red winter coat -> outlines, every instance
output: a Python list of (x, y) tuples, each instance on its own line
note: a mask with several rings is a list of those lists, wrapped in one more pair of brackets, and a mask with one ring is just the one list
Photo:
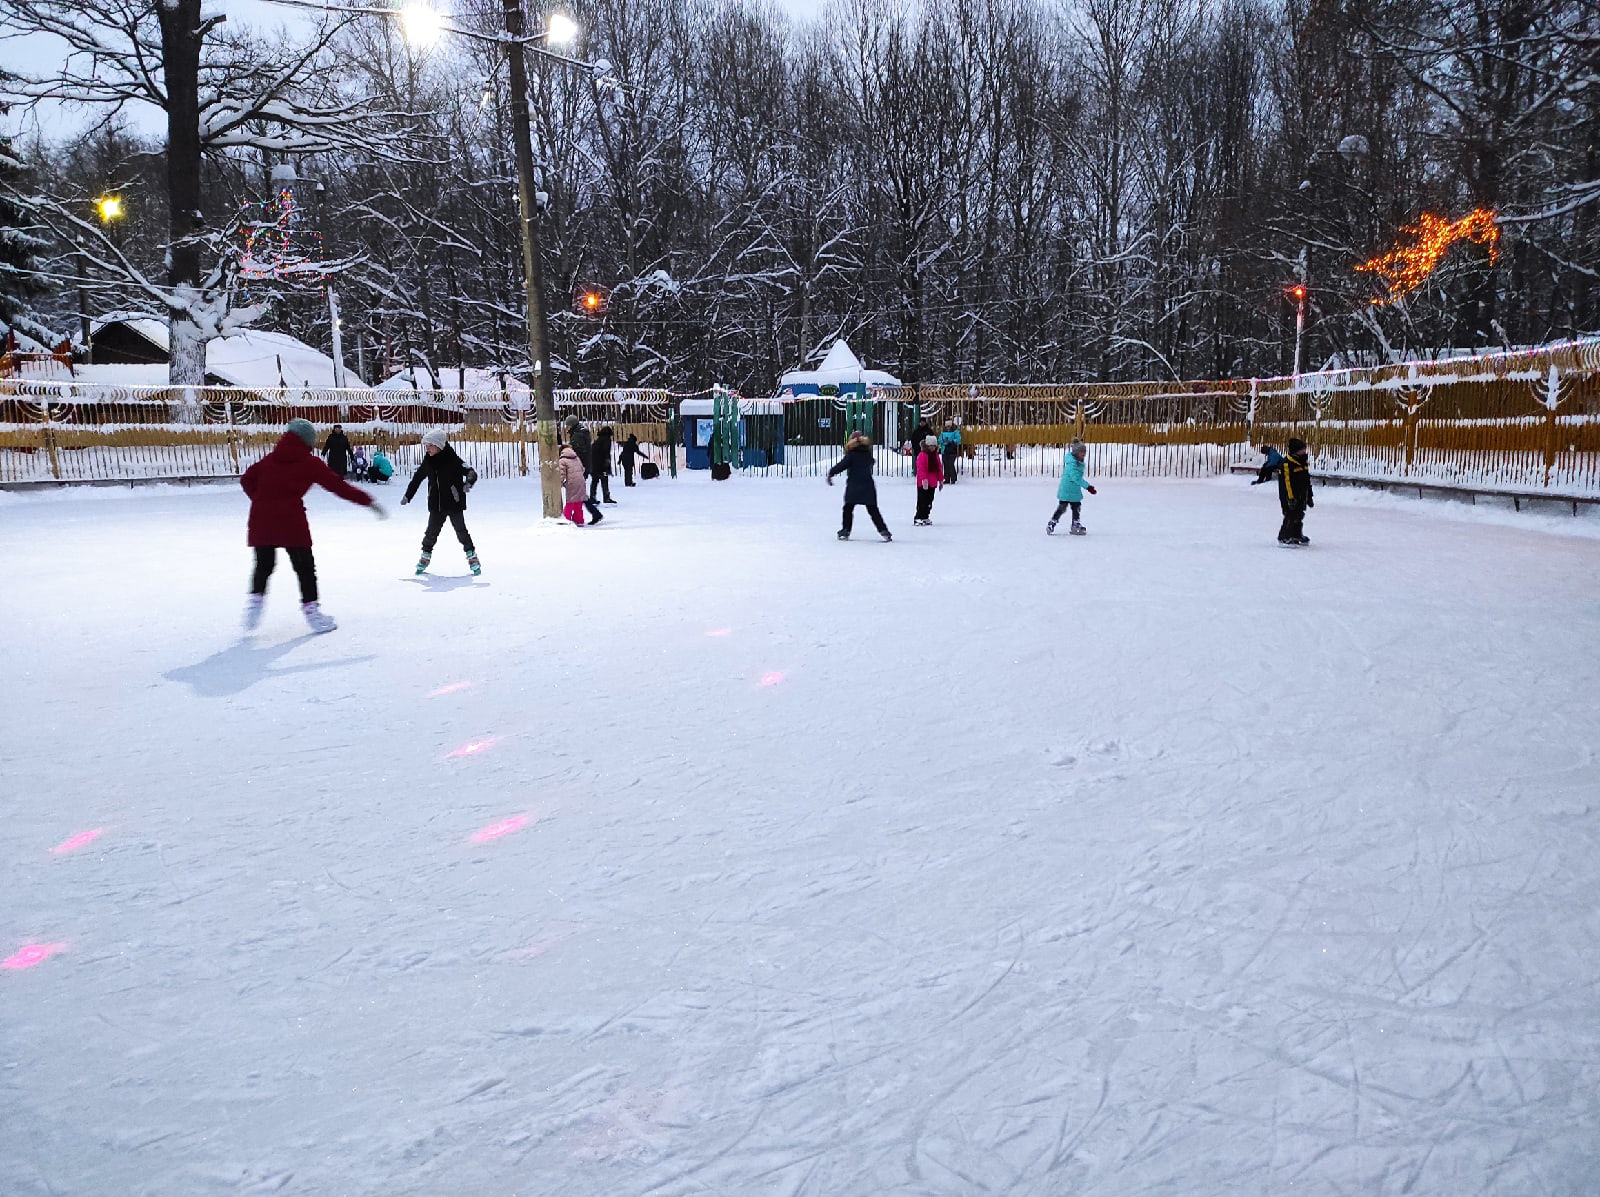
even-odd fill
[(919, 488), (941, 488), (944, 477), (943, 463), (937, 451), (924, 448), (918, 452), (916, 463), (916, 480)]
[(242, 487), (251, 500), (247, 542), (249, 546), (310, 547), (313, 543), (302, 498), (312, 485), (319, 485), (342, 498), (362, 506), (370, 506), (374, 500), (369, 494), (344, 482), (294, 433), (286, 432), (268, 455), (247, 469), (240, 479)]

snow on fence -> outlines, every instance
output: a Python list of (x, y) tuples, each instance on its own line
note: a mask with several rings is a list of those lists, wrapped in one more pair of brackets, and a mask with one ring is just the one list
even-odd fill
[[(963, 432), (963, 471), (977, 477), (1054, 475), (1060, 467), (1061, 448), (1078, 435), (1090, 444), (1090, 471), (1100, 476), (1204, 476), (1254, 458), (1253, 446), (1300, 436), (1312, 446), (1314, 469), (1353, 477), (1414, 480), (1583, 495), (1600, 494), (1600, 339), (1513, 353), (1268, 379), (1166, 383), (1036, 385), (974, 384), (875, 388), (871, 398), (809, 397), (750, 409), (739, 466), (747, 475), (816, 476), (837, 460), (840, 445), (851, 430), (867, 430), (881, 446), (879, 471), (890, 476), (910, 474), (909, 435), (923, 420), (939, 431), (952, 418)], [(324, 430), (339, 421), (355, 445), (384, 447), (402, 473), (416, 465), (418, 436), (428, 427), (445, 426), (468, 461), (485, 477), (521, 477), (537, 467), (537, 430), (523, 393), (193, 389), (142, 388), (0, 378), (0, 482), (235, 475), (274, 443), (288, 419), (302, 415)], [(713, 395), (607, 389), (558, 392), (559, 412), (638, 436), (658, 463), (682, 459), (681, 401)]]

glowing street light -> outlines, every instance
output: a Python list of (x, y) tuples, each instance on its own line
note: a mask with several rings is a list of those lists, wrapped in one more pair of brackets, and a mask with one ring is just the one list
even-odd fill
[(421, 0), (417, 0), (401, 10), (399, 15), (405, 40), (418, 47), (429, 47), (439, 40), (444, 30), (444, 18), (440, 12)]
[(1293, 367), (1294, 389), (1298, 393), (1301, 368), (1301, 351), (1305, 319), (1308, 291), (1305, 283), (1298, 283), (1287, 289), (1287, 295), (1296, 303), (1296, 330)]
[(102, 223), (108, 225), (123, 216), (123, 202), (120, 196), (109, 194), (101, 197), (96, 201), (95, 206), (98, 215)]
[(579, 30), (575, 22), (565, 14), (555, 12), (549, 18), (544, 40), (550, 45), (566, 45), (576, 40)]

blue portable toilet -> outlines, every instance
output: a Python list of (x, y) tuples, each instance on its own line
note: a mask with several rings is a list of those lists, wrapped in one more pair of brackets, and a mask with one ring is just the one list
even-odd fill
[[(783, 404), (777, 401), (744, 399), (733, 396), (739, 411), (739, 465), (748, 468), (761, 468), (782, 463), (784, 459)], [(715, 400), (708, 398), (694, 398), (681, 401), (679, 408), (685, 468), (692, 470), (711, 469), (713, 440), (716, 432)]]

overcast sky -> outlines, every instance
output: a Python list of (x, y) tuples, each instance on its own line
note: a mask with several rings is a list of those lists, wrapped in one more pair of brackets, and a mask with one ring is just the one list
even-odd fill
[[(30, 119), (13, 110), (9, 117), (0, 117), (0, 133), (30, 137), (36, 130), (51, 140), (68, 136), (88, 120), (83, 112), (56, 106), (40, 107)], [(222, 6), (231, 24), (271, 29), (305, 20), (310, 16), (304, 11), (272, 4), (267, 0), (223, 0)], [(0, 39), (0, 66), (36, 72), (41, 62), (61, 59), (65, 49), (55, 39), (42, 37)], [(164, 129), (164, 120), (155, 110), (146, 108), (142, 111), (128, 110), (127, 123), (136, 131), (158, 136)], [(775, 0), (779, 8), (802, 20), (820, 13), (826, 0)], [(449, 11), (449, 0), (435, 0), (436, 7)]]

